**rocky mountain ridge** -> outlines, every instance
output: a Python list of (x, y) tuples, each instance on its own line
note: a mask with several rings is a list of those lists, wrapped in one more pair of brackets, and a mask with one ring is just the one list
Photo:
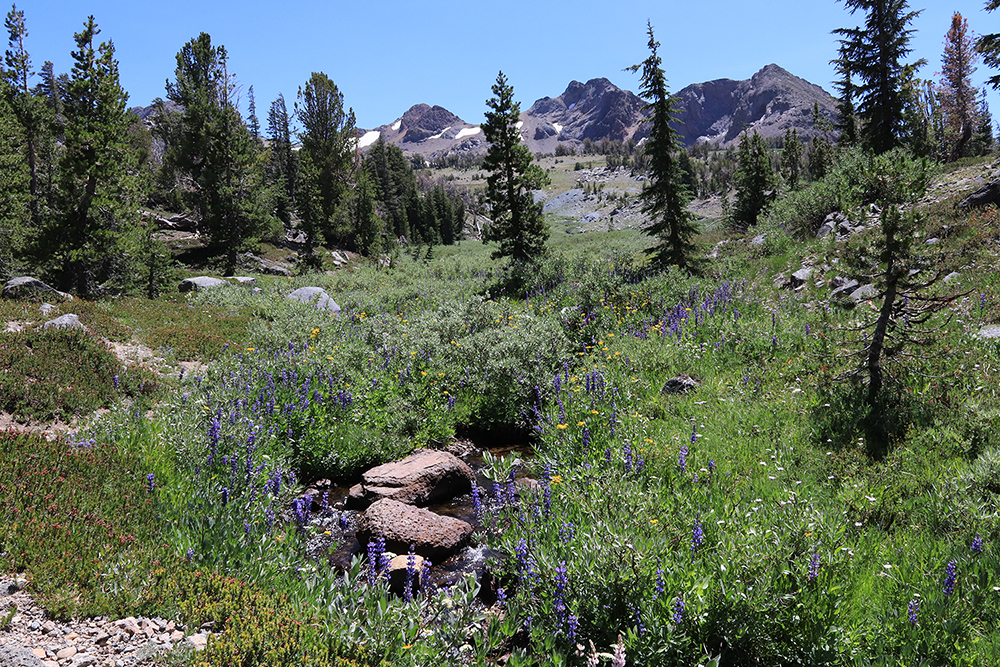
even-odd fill
[[(813, 107), (818, 107), (821, 117), (830, 121), (836, 118), (836, 99), (820, 87), (792, 74), (775, 64), (769, 64), (745, 81), (722, 79), (689, 85), (678, 92), (676, 128), (684, 145), (707, 141), (726, 147), (736, 144), (744, 128), (757, 131), (766, 138), (780, 137), (788, 127), (795, 128), (804, 140), (825, 132), (813, 122)], [(553, 153), (561, 145), (579, 152), (585, 141), (641, 141), (648, 132), (644, 119), (645, 101), (633, 93), (618, 87), (604, 77), (584, 82), (572, 81), (560, 96), (541, 98), (520, 115), (520, 130), (524, 141), (533, 153)], [(456, 116), (442, 107), (419, 104), (412, 107), (394, 122), (360, 133), (359, 145), (364, 149), (380, 137), (410, 153), (433, 157), (459, 152), (482, 152), (487, 146), (479, 127)]]

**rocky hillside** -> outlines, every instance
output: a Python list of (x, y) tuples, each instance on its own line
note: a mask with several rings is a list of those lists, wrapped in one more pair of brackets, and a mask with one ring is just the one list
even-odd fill
[(836, 99), (820, 87), (793, 75), (777, 65), (770, 63), (747, 80), (741, 81), (722, 79), (691, 85), (679, 91), (678, 119), (683, 122), (675, 126), (686, 146), (702, 141), (710, 141), (726, 146), (735, 144), (744, 128), (757, 131), (765, 138), (782, 136), (787, 128), (795, 128), (801, 137), (809, 138), (820, 132), (814, 126), (812, 115), (814, 105), (818, 105), (822, 116), (832, 122), (836, 117)]

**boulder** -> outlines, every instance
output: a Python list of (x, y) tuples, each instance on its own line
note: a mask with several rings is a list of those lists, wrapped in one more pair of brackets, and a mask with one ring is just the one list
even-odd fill
[(56, 290), (45, 283), (32, 277), (25, 276), (10, 279), (5, 285), (0, 295), (4, 298), (11, 299), (33, 299), (43, 296), (47, 299), (53, 298), (62, 301), (73, 301), (72, 295)]
[(867, 300), (875, 296), (876, 292), (875, 287), (869, 283), (865, 285), (862, 285), (850, 293), (850, 299), (855, 303), (859, 303)]
[(1000, 339), (1000, 326), (996, 325), (990, 325), (982, 328), (977, 334), (978, 337), (982, 339)]
[(81, 322), (76, 314), (66, 314), (52, 320), (45, 322), (42, 329), (79, 329), (85, 331), (87, 330)]
[[(389, 587), (390, 591), (401, 596), (405, 591), (410, 559), (409, 553), (396, 556), (390, 560), (388, 571)], [(413, 573), (411, 583), (411, 594), (421, 589), (421, 582), (425, 561), (423, 557), (413, 554)]]
[(216, 287), (227, 284), (225, 280), (207, 276), (199, 276), (197, 277), (187, 278), (181, 281), (178, 288), (180, 292), (197, 291)]
[(791, 274), (791, 287), (797, 287), (807, 283), (811, 277), (813, 272), (812, 268), (803, 267)]
[(424, 449), (415, 452), (402, 460), (381, 465), (364, 472), (361, 483), (351, 488), (347, 501), (350, 508), (363, 508), (381, 499), (386, 498), (413, 505), (426, 505), (436, 500), (454, 497), (470, 492), (475, 475), (469, 466), (450, 452)]
[(256, 280), (254, 277), (246, 276), (232, 276), (227, 279), (237, 284), (252, 287), (256, 285)]
[(295, 290), (285, 298), (307, 304), (315, 302), (317, 309), (326, 310), (338, 315), (341, 311), (341, 307), (329, 297), (329, 296), (322, 288), (316, 287), (303, 287)]
[(474, 529), (469, 523), (459, 519), (438, 515), (428, 510), (416, 507), (391, 499), (382, 499), (371, 505), (360, 517), (356, 535), (361, 544), (366, 545), (372, 538), (383, 537), (387, 550), (396, 553), (407, 553), (412, 545), (415, 553), (436, 563), (440, 563), (467, 545)]
[(967, 196), (959, 203), (959, 207), (964, 210), (1000, 203), (1000, 178), (995, 178), (984, 185)]
[(261, 261), (260, 271), (268, 275), (274, 275), (284, 277), (291, 277), (293, 274), (289, 268), (271, 262)]
[(683, 374), (678, 376), (668, 379), (661, 390), (661, 394), (683, 394), (692, 391), (698, 387), (700, 383), (687, 375)]
[(39, 307), (39, 311), (44, 315), (49, 315), (53, 311), (58, 309), (58, 307), (52, 304), (46, 303), (43, 302)]

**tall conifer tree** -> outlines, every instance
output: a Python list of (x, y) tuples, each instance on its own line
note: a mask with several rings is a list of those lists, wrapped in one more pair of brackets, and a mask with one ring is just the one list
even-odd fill
[(644, 152), (649, 158), (648, 168), (649, 182), (641, 193), (642, 211), (652, 217), (652, 224), (645, 230), (647, 234), (656, 238), (659, 242), (647, 251), (656, 262), (665, 265), (676, 265), (683, 269), (691, 269), (694, 246), (692, 241), (696, 228), (686, 208), (690, 195), (684, 183), (684, 176), (676, 156), (679, 149), (678, 135), (671, 125), (675, 120), (675, 98), (670, 95), (658, 50), (660, 43), (656, 41), (651, 23), (647, 23), (649, 56), (641, 64), (630, 67), (629, 71), (641, 71), (641, 96), (648, 102), (644, 109), (651, 126), (644, 147)]
[(533, 192), (548, 184), (548, 176), (533, 161), (530, 151), (522, 142), (518, 125), (521, 105), (513, 99), (513, 88), (508, 82), (504, 74), (500, 72), (492, 89), (494, 97), (487, 101), (486, 122), (481, 126), (489, 146), (483, 164), (484, 170), (488, 172), (486, 194), (486, 200), (492, 221), (483, 234), (483, 242), (495, 242), (500, 245), (492, 254), (493, 258), (508, 257), (517, 262), (532, 262), (544, 253), (549, 232), (542, 214), (542, 205), (535, 202)]
[(946, 154), (948, 161), (954, 161), (966, 155), (966, 147), (975, 129), (975, 118), (977, 110), (977, 91), (972, 85), (971, 76), (976, 70), (975, 64), (979, 56), (974, 47), (973, 36), (969, 33), (967, 20), (958, 12), (954, 12), (952, 19), (951, 26), (945, 37), (945, 47), (942, 59), (942, 70), (938, 93), (945, 126), (945, 141), (948, 147)]
[(83, 31), (75, 35), (77, 49), (72, 54), (74, 62), (65, 98), (66, 121), (63, 151), (60, 156), (57, 201), (58, 209), (39, 245), (39, 252), (56, 261), (59, 289), (72, 290), (85, 297), (97, 295), (99, 282), (123, 276), (129, 251), (126, 242), (135, 230), (140, 196), (136, 160), (128, 135), (130, 119), (126, 109), (127, 95), (119, 83), (118, 67), (113, 44), (106, 42), (96, 45), (95, 40), (100, 31), (92, 16), (86, 20)]
[(305, 258), (306, 264), (315, 264), (314, 249), (321, 234), (344, 241), (352, 240), (357, 231), (335, 228), (335, 218), (346, 204), (355, 165), (355, 148), (357, 136), (353, 109), (344, 109), (343, 96), (333, 81), (323, 72), (314, 72), (299, 92), (295, 107), (298, 120), (302, 127), (299, 136), (302, 147), (299, 153), (299, 180), (297, 206), (306, 238)]
[[(862, 121), (859, 133), (863, 143), (877, 153), (882, 153), (900, 144), (903, 123), (904, 97), (903, 91), (904, 59), (911, 51), (909, 43), (913, 30), (909, 26), (921, 11), (909, 11), (907, 0), (842, 0), (852, 14), (860, 10), (865, 13), (866, 19), (863, 27), (836, 29), (833, 34), (841, 35), (839, 57), (834, 62), (845, 80), (851, 83), (856, 102), (855, 106), (858, 118)], [(926, 63), (921, 60), (911, 64), (916, 67)]]

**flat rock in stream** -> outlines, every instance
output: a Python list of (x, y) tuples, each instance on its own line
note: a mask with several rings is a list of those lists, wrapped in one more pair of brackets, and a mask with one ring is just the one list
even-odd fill
[(356, 535), (361, 544), (366, 545), (371, 539), (384, 538), (386, 550), (398, 554), (407, 553), (412, 545), (416, 554), (439, 564), (469, 544), (473, 529), (469, 523), (456, 518), (438, 515), (426, 509), (418, 508), (392, 499), (382, 499), (371, 505), (360, 518)]
[(423, 506), (440, 499), (450, 498), (470, 492), (475, 474), (468, 465), (449, 452), (422, 449), (401, 460), (381, 465), (369, 470), (362, 475), (362, 481), (351, 488), (347, 500), (347, 506), (352, 509), (360, 509), (386, 498), (412, 505)]

